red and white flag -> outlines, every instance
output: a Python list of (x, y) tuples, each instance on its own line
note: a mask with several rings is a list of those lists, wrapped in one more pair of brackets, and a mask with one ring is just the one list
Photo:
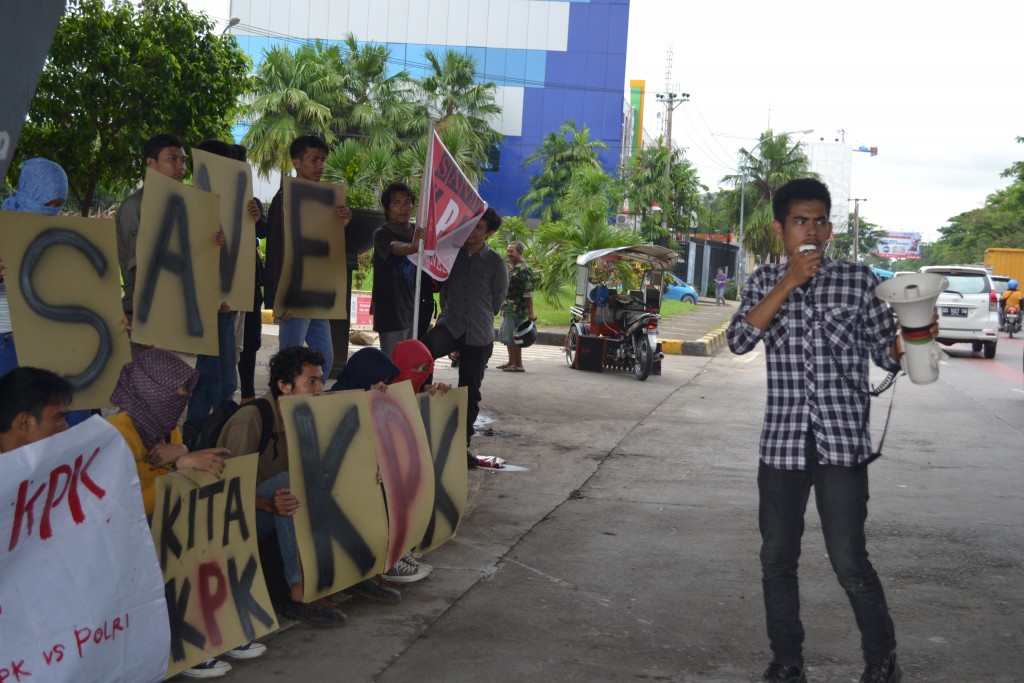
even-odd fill
[[(424, 169), (424, 175), (421, 187), (421, 209), (419, 218), (425, 229), (423, 269), (435, 280), (442, 281), (447, 279), (459, 250), (487, 208), (487, 203), (483, 201), (473, 186), (463, 173), (435, 131)], [(418, 263), (417, 254), (407, 257), (414, 263)]]

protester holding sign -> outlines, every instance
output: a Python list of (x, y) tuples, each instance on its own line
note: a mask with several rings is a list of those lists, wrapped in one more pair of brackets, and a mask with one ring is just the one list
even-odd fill
[[(1, 210), (26, 212), (50, 215), (58, 215), (65, 202), (68, 191), (68, 178), (62, 167), (47, 159), (37, 157), (25, 161), (22, 166), (17, 191), (3, 202)], [(4, 268), (2, 256), (0, 254), (0, 375), (17, 366), (16, 352), (4, 278)]]
[[(346, 615), (325, 599), (304, 604), (302, 570), (299, 558), (293, 516), (302, 503), (290, 492), (287, 443), (278, 398), (283, 395), (309, 395), (323, 392), (323, 357), (318, 351), (301, 346), (279, 350), (270, 360), (270, 397), (258, 399), (242, 407), (227, 421), (217, 441), (217, 445), (237, 455), (259, 453), (256, 488), (256, 510), (257, 534), (261, 539), (275, 529), (289, 594), (282, 607), (283, 616), (314, 626), (329, 627), (343, 626), (347, 620)], [(267, 402), (274, 424), (264, 424), (266, 411), (258, 402)]]
[[(290, 309), (274, 311), (279, 324), (279, 341), (281, 349), (305, 344), (321, 353), (325, 361), (324, 370), (329, 373), (333, 360), (333, 348), (329, 320), (295, 317)], [(285, 244), (284, 187), (274, 197), (269, 207), (265, 296), (267, 301), (276, 302), (285, 260)], [(290, 155), (297, 177), (305, 181), (320, 182), (323, 173), (328, 149), (326, 143), (316, 135), (306, 135), (295, 139), (290, 148)], [(340, 205), (335, 207), (336, 213), (343, 220), (340, 228), (344, 229), (353, 214), (348, 207)]]
[[(487, 246), (486, 240), (501, 227), (501, 217), (492, 209), (488, 207), (459, 251), (449, 276), (441, 288), (441, 313), (434, 327), (423, 340), (435, 359), (459, 351), (459, 385), (468, 387), (469, 397), (465, 434), (467, 449), (474, 432), (473, 424), (479, 412), (480, 391), (487, 362), (493, 351), (494, 336), (493, 321), (505, 301), (509, 283), (505, 260)], [(476, 466), (475, 457), (469, 453), (468, 460), (470, 466)]]
[(128, 363), (124, 366), (110, 401), (121, 410), (107, 419), (123, 436), (135, 458), (147, 516), (152, 515), (155, 498), (155, 479), (175, 469), (195, 468), (218, 476), (223, 471), (226, 448), (207, 449), (189, 453), (184, 445), (177, 424), (195, 386), (198, 373), (173, 352), (155, 348), (142, 351), (137, 360)]
[[(123, 200), (115, 216), (117, 235), (118, 258), (122, 275), (123, 285), (122, 305), (126, 316), (131, 323), (134, 313), (134, 302), (137, 268), (137, 243), (142, 214), (142, 205), (144, 185)], [(169, 134), (160, 134), (151, 138), (144, 144), (143, 153), (145, 166), (167, 177), (180, 182), (184, 179), (187, 159), (182, 138)], [(214, 233), (214, 242), (219, 246), (224, 245), (224, 236), (219, 227)], [(145, 347), (138, 344), (132, 344), (132, 358), (136, 358)]]
[(25, 445), (30, 444), (68, 429), (67, 415), (72, 396), (72, 388), (69, 382), (50, 371), (29, 367), (13, 369), (0, 377), (0, 453), (8, 452)]

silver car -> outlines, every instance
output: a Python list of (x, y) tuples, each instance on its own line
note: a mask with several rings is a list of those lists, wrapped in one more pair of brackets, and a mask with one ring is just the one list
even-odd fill
[(947, 290), (939, 295), (936, 305), (939, 313), (939, 333), (937, 340), (940, 344), (971, 343), (974, 352), (983, 351), (986, 359), (994, 358), (998, 339), (998, 294), (985, 268), (964, 266), (928, 266), (920, 268), (920, 272), (940, 274), (950, 281)]

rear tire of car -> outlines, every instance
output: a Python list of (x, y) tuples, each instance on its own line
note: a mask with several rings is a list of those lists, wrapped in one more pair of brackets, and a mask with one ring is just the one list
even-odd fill
[(984, 358), (989, 359), (993, 359), (996, 354), (996, 342), (985, 342), (984, 345)]

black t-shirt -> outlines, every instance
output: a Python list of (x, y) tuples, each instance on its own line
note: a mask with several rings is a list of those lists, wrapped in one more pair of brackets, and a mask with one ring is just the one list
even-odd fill
[[(416, 266), (404, 255), (398, 256), (390, 253), (392, 242), (411, 243), (414, 228), (409, 224), (399, 225), (387, 222), (375, 231), (373, 237), (373, 254), (372, 263), (374, 271), (371, 311), (374, 317), (374, 330), (380, 332), (392, 332), (411, 328), (413, 323), (413, 302), (415, 295), (415, 282)], [(421, 299), (430, 301), (432, 297), (432, 280), (424, 273), (421, 288)], [(421, 308), (421, 317), (425, 314)]]

